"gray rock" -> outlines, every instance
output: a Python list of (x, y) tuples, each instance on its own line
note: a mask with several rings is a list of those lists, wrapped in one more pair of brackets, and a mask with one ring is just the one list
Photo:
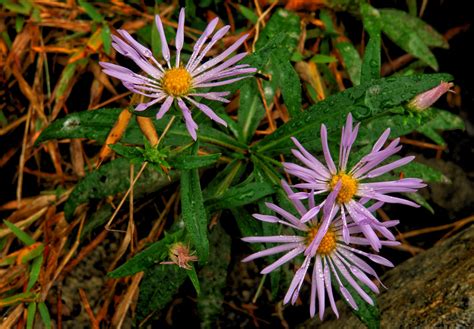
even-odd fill
[[(388, 272), (382, 277), (382, 281), (388, 288), (376, 299), (381, 311), (381, 328), (474, 328), (474, 225), (457, 234), (457, 235), (430, 249), (404, 262)], [(300, 328), (366, 328), (352, 313), (348, 306), (339, 300), (338, 307), (340, 314), (340, 320), (331, 315), (322, 323), (317, 319), (313, 319), (304, 323)]]

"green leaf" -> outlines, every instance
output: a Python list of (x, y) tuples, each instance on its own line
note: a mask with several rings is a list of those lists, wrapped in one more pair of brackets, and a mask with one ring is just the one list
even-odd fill
[(34, 285), (37, 281), (39, 277), (40, 272), (43, 261), (43, 255), (41, 255), (33, 260), (31, 267), (30, 272), (29, 278), (26, 290), (29, 291)]
[(440, 145), (445, 145), (445, 141), (435, 130), (442, 130), (440, 131), (448, 130), (465, 129), (464, 123), (462, 119), (458, 116), (446, 111), (438, 109), (432, 108), (431, 111), (432, 115), (432, 119), (425, 124), (419, 127), (417, 130)]
[(238, 186), (229, 188), (226, 192), (218, 197), (211, 199), (207, 200), (206, 204), (210, 212), (213, 212), (219, 209), (229, 209), (242, 206), (248, 204), (252, 203), (275, 192), (271, 184), (263, 182), (255, 182), (253, 183), (244, 183)]
[[(79, 138), (85, 138), (98, 141), (100, 144), (104, 143), (110, 130), (114, 125), (122, 109), (114, 108), (104, 108), (97, 110), (72, 113), (63, 118), (56, 120), (44, 130), (36, 142), (36, 144), (49, 140), (56, 139)], [(199, 126), (199, 138), (201, 142), (207, 143), (223, 147), (238, 152), (243, 152), (248, 147), (243, 143), (239, 142), (227, 134), (213, 128), (204, 126)], [(170, 130), (164, 143), (173, 142), (173, 145), (182, 145), (189, 144), (192, 140), (183, 124), (179, 122), (175, 122)], [(124, 134), (121, 139), (121, 143), (143, 145), (143, 136), (135, 120), (131, 120)], [(155, 127), (160, 134), (163, 130), (168, 122), (167, 120), (154, 120)], [(155, 115), (156, 110), (152, 109), (151, 115)]]
[(361, 83), (368, 82), (372, 80), (380, 78), (381, 66), (381, 24), (379, 11), (364, 2), (361, 6), (361, 12), (365, 29), (370, 35), (368, 44), (366, 46), (362, 64), (361, 77)]
[(247, 143), (253, 136), (257, 128), (265, 114), (265, 110), (261, 100), (259, 90), (256, 81), (253, 79), (249, 79), (242, 87), (240, 91), (240, 103), (238, 117), (238, 121), (242, 131), (241, 141)]
[(153, 265), (165, 260), (168, 256), (169, 252), (169, 246), (177, 241), (181, 240), (184, 235), (184, 230), (180, 230), (169, 234), (165, 234), (165, 238), (153, 243), (145, 249), (108, 274), (109, 277), (114, 278), (119, 278), (132, 275), (152, 267)]
[[(108, 196), (112, 196), (120, 192), (126, 191), (130, 185), (130, 167), (129, 160), (124, 158), (119, 158), (103, 165), (98, 169), (86, 175), (75, 187), (71, 193), (64, 207), (66, 219), (70, 220), (72, 217), (76, 208), (81, 204), (88, 202), (92, 199), (102, 199)], [(144, 194), (156, 191), (172, 183), (178, 174), (175, 172), (170, 172), (169, 177), (161, 174), (150, 168), (146, 168), (134, 187), (134, 190), (137, 197)], [(140, 168), (135, 166), (135, 176)]]
[[(72, 113), (63, 118), (56, 120), (47, 127), (41, 134), (35, 144), (54, 139), (79, 138), (86, 138), (92, 140), (97, 140), (100, 144), (105, 141), (110, 130), (117, 120), (118, 116), (122, 110), (118, 108), (104, 108), (99, 110), (78, 112), (79, 113)], [(123, 143), (143, 142), (143, 138), (136, 123), (132, 119), (130, 124), (121, 140)], [(136, 136), (130, 139), (130, 130), (133, 125), (137, 128), (133, 129)]]
[(450, 181), (443, 173), (433, 168), (428, 166), (421, 163), (413, 161), (405, 165), (394, 170), (394, 173), (398, 176), (403, 173), (404, 177), (414, 177), (422, 179), (425, 182), (438, 182), (449, 183)]
[(250, 9), (242, 5), (238, 5), (240, 11), (243, 16), (252, 23), (255, 24), (257, 23), (258, 19), (258, 15), (257, 15)]
[(187, 170), (200, 168), (209, 166), (215, 163), (221, 156), (220, 152), (215, 154), (205, 155), (201, 156), (189, 155), (179, 155), (173, 158), (170, 158), (169, 161), (170, 165), (174, 168), (182, 170)]
[(51, 329), (51, 320), (48, 308), (44, 302), (40, 302), (39, 304), (38, 302), (38, 309), (42, 320), (44, 325), (47, 329)]
[(10, 305), (15, 305), (22, 302), (34, 301), (35, 300), (39, 297), (37, 293), (31, 292), (22, 292), (24, 293), (20, 293), (1, 299), (0, 300), (0, 307), (3, 308)]
[(36, 241), (26, 233), (24, 232), (14, 224), (6, 220), (3, 220), (4, 224), (8, 227), (17, 238), (27, 246), (29, 246), (35, 243)]
[(83, 0), (78, 0), (79, 4), (85, 11), (89, 17), (91, 17), (92, 20), (99, 23), (104, 21), (104, 19), (103, 17), (92, 4), (88, 2)]
[(165, 307), (176, 293), (187, 277), (186, 270), (183, 269), (175, 265), (161, 265), (157, 264), (146, 271), (144, 276), (140, 285), (140, 292), (137, 304), (137, 320), (140, 321), (146, 318), (150, 313), (158, 311)]
[(285, 32), (285, 39), (278, 45), (288, 51), (287, 58), (289, 59), (293, 53), (298, 43), (300, 32), (300, 19), (298, 15), (293, 12), (281, 9), (279, 9), (273, 14), (260, 35), (255, 48), (260, 49), (266, 45), (275, 37), (282, 32)]
[(411, 30), (415, 32), (427, 47), (440, 47), (445, 49), (449, 48), (449, 44), (443, 36), (422, 20), (417, 17), (407, 14), (406, 12), (394, 9), (381, 9), (379, 10), (383, 20), (388, 23), (388, 22), (392, 22), (400, 27), (407, 30)]
[(403, 193), (404, 196), (408, 198), (417, 203), (429, 211), (433, 214), (435, 213), (434, 210), (425, 198), (418, 193)]
[(102, 25), (101, 36), (105, 53), (109, 55), (111, 54), (111, 42), (112, 44), (111, 32), (109, 26), (105, 23)]
[(337, 49), (341, 55), (346, 69), (348, 73), (350, 78), (354, 85), (360, 85), (361, 69), (362, 61), (359, 54), (351, 42), (340, 42), (335, 45)]
[(200, 319), (200, 324), (201, 328), (215, 328), (216, 320), (222, 313), (222, 304), (224, 300), (224, 291), (227, 287), (227, 277), (228, 269), (231, 258), (231, 247), (232, 241), (230, 237), (222, 228), (220, 224), (217, 224), (210, 233), (210, 252), (209, 263), (199, 271), (199, 276), (201, 280), (201, 293), (198, 298), (197, 303), (197, 307)]
[(210, 198), (217, 197), (224, 193), (233, 183), (239, 180), (243, 173), (246, 167), (242, 160), (232, 160), (223, 170), (218, 172), (214, 179), (211, 181), (203, 192), (203, 195), (206, 200)]
[(90, 233), (96, 229), (96, 228), (101, 227), (108, 221), (113, 213), (112, 207), (107, 203), (104, 204), (92, 214), (85, 224), (81, 234), (81, 239), (84, 239)]
[[(245, 237), (252, 236), (262, 236), (263, 232), (262, 223), (254, 218), (242, 207), (236, 207), (231, 209), (231, 211), (236, 221), (238, 227), (241, 233), (241, 236)], [(260, 246), (257, 244), (250, 244), (249, 247), (254, 248)], [(260, 250), (262, 248), (256, 248), (256, 249)]]
[[(438, 70), (438, 64), (435, 57), (430, 50), (428, 46), (433, 46), (434, 39), (422, 29), (418, 26), (414, 28), (413, 20), (418, 20), (418, 19), (398, 10), (379, 10), (381, 15), (382, 27), (383, 32), (395, 43), (407, 52), (420, 59), (435, 70)], [(424, 22), (420, 21), (422, 23), (427, 26)]]
[(190, 270), (186, 270), (186, 272), (195, 289), (198, 296), (199, 296), (201, 292), (201, 288), (199, 280), (195, 269), (194, 264), (191, 264), (191, 268)]
[[(190, 234), (191, 240), (195, 246), (200, 263), (204, 264), (207, 260), (209, 252), (209, 244), (207, 234), (208, 217), (204, 206), (199, 177), (198, 169), (191, 169), (189, 170), (184, 170), (181, 175), (181, 195), (182, 217), (187, 230)], [(195, 143), (193, 147), (193, 154), (197, 154), (198, 147), (198, 143)]]
[(411, 99), (418, 94), (436, 86), (442, 81), (450, 81), (452, 76), (445, 74), (420, 75), (405, 77), (393, 77), (375, 80), (360, 85), (331, 96), (307, 109), (280, 127), (273, 133), (251, 147), (251, 151), (268, 155), (282, 154), (288, 154), (294, 146), (290, 138), (293, 136), (310, 149), (320, 150), (319, 130), (322, 123), (326, 124), (330, 139), (340, 138), (340, 130), (348, 113), (352, 113), (356, 120), (362, 122), (402, 104)]
[(315, 63), (322, 64), (336, 62), (338, 61), (336, 57), (328, 55), (321, 54), (317, 54), (309, 60)]
[(285, 104), (291, 117), (296, 115), (301, 112), (302, 95), (301, 88), (301, 83), (298, 75), (290, 61), (286, 58), (281, 57), (280, 52), (271, 53), (271, 64), (275, 69), (272, 77), (275, 83), (280, 89)]
[(36, 313), (37, 304), (34, 302), (28, 304), (27, 313), (27, 320), (26, 325), (27, 329), (32, 329), (33, 327), (35, 317)]

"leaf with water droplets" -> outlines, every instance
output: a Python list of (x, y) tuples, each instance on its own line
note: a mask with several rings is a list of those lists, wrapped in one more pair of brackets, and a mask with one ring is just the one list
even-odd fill
[(329, 140), (340, 140), (340, 128), (345, 122), (347, 114), (351, 113), (357, 121), (370, 122), (373, 117), (377, 117), (406, 102), (418, 94), (436, 86), (442, 81), (449, 81), (453, 78), (448, 74), (425, 74), (405, 77), (393, 77), (374, 80), (351, 88), (331, 96), (307, 109), (287, 122), (262, 140), (251, 147), (252, 151), (269, 155), (290, 153), (294, 145), (289, 137), (295, 137), (310, 150), (320, 150), (319, 130), (322, 123), (326, 125), (328, 130)]
[(210, 212), (215, 211), (219, 209), (230, 209), (252, 203), (264, 197), (274, 193), (274, 189), (270, 184), (262, 182), (255, 182), (251, 183), (245, 183), (230, 188), (224, 193), (218, 197), (210, 199), (206, 201), (206, 205)]
[[(182, 216), (185, 226), (196, 249), (200, 264), (206, 263), (209, 252), (209, 243), (207, 233), (208, 216), (204, 206), (200, 182), (198, 169), (192, 169), (188, 170), (183, 170), (181, 176), (181, 196)], [(192, 155), (197, 155), (198, 143), (196, 142), (192, 148)]]

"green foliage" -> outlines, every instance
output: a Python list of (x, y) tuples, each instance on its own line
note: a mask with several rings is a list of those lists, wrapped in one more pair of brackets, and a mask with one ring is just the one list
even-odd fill
[(186, 270), (174, 265), (165, 265), (155, 264), (154, 266), (146, 270), (140, 285), (140, 292), (137, 304), (137, 312), (136, 317), (138, 321), (141, 321), (151, 314), (151, 313), (159, 311), (167, 305), (187, 277)]
[(380, 15), (379, 11), (364, 2), (360, 9), (363, 20), (365, 30), (369, 33), (369, 41), (365, 49), (362, 65), (361, 80), (362, 83), (368, 82), (374, 79), (380, 79), (381, 61), (381, 32), (382, 24), (380, 20)]
[(348, 42), (340, 42), (335, 46), (341, 55), (346, 69), (353, 84), (358, 85), (360, 84), (361, 76), (361, 69), (362, 61), (359, 54), (352, 43)]
[(418, 94), (434, 87), (442, 81), (450, 81), (451, 77), (445, 74), (434, 74), (432, 75), (424, 75), (404, 77), (393, 77), (375, 80), (348, 89), (330, 97), (312, 106), (285, 124), (279, 127), (276, 131), (259, 142), (252, 147), (254, 151), (271, 155), (282, 153), (287, 155), (293, 146), (290, 137), (294, 136), (309, 149), (318, 149), (320, 142), (315, 132), (319, 131), (322, 122), (327, 126), (329, 136), (338, 136), (347, 114), (351, 113), (359, 121), (368, 120), (406, 102)]
[(231, 258), (231, 238), (218, 224), (213, 229), (209, 236), (210, 244), (210, 253), (209, 262), (198, 272), (201, 279), (201, 293), (198, 298), (197, 305), (199, 315), (201, 322), (200, 324), (201, 328), (213, 328), (217, 317), (222, 313), (222, 305), (224, 298), (223, 290), (226, 288), (227, 279), (227, 271)]
[(430, 112), (432, 119), (425, 124), (416, 129), (435, 142), (440, 145), (445, 145), (445, 141), (437, 131), (441, 131), (461, 129), (465, 128), (463, 120), (458, 116), (451, 113), (447, 111), (432, 108)]
[[(119, 158), (103, 165), (98, 169), (86, 175), (75, 187), (71, 193), (64, 207), (65, 215), (67, 219), (71, 219), (77, 206), (93, 199), (101, 199), (127, 190), (130, 185), (130, 165), (128, 160), (124, 158)], [(170, 178), (150, 168), (146, 168), (134, 187), (137, 196), (156, 191), (170, 184), (176, 175), (176, 173), (170, 173)], [(140, 168), (134, 167), (135, 177)]]
[(12, 232), (19, 240), (27, 246), (29, 246), (35, 243), (35, 240), (26, 233), (24, 232), (14, 224), (6, 220), (3, 220), (4, 223)]
[[(42, 254), (35, 258), (34, 259), (31, 266), (29, 278), (26, 290), (28, 291), (31, 290), (37, 281), (39, 277), (40, 272), (43, 261), (43, 256)], [(41, 252), (43, 251), (42, 249)]]
[(27, 313), (27, 317), (26, 328), (28, 329), (32, 329), (33, 327), (35, 317), (36, 313), (37, 305), (35, 302), (28, 304)]
[(103, 17), (92, 4), (86, 1), (82, 0), (78, 0), (79, 5), (83, 8), (89, 17), (94, 21), (99, 23), (104, 21), (104, 19)]
[(145, 249), (108, 274), (109, 277), (114, 278), (119, 278), (132, 275), (139, 272), (144, 271), (164, 260), (168, 258), (170, 245), (182, 239), (184, 235), (184, 230), (179, 230), (170, 234), (165, 234), (165, 238), (153, 243)]
[(261, 120), (265, 114), (265, 110), (260, 97), (257, 84), (255, 80), (248, 80), (242, 87), (240, 91), (240, 109), (238, 118), (239, 120), (239, 125), (241, 126), (242, 134), (241, 141), (247, 143), (249, 142), (258, 126)]
[(383, 32), (394, 42), (404, 50), (409, 53), (420, 59), (437, 71), (438, 67), (438, 62), (428, 47), (437, 47), (448, 48), (448, 44), (444, 38), (432, 28), (424, 22), (418, 18), (410, 15), (405, 12), (393, 9), (379, 9), (381, 17), (382, 27)]
[(46, 329), (50, 329), (52, 327), (51, 324), (51, 320), (48, 308), (44, 302), (40, 302), (37, 306), (38, 306), (38, 310), (40, 314), (41, 318)]
[[(205, 264), (207, 260), (209, 252), (209, 243), (207, 235), (207, 231), (208, 217), (204, 206), (198, 171), (197, 169), (191, 169), (187, 170), (183, 170), (181, 177), (181, 197), (182, 217), (191, 239), (196, 249), (200, 264)], [(198, 143), (195, 143), (193, 147), (192, 154), (197, 154), (198, 147)]]
[(244, 183), (238, 186), (233, 187), (229, 188), (226, 192), (219, 196), (206, 201), (206, 204), (210, 212), (220, 209), (230, 209), (252, 203), (264, 197), (273, 193), (274, 191), (273, 187), (269, 184), (264, 182), (255, 182), (253, 183)]

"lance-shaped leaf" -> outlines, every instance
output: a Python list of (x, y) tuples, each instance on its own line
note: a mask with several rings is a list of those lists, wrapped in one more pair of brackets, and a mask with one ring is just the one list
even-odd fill
[(357, 121), (368, 120), (408, 101), (418, 94), (436, 86), (442, 81), (448, 81), (453, 78), (447, 74), (433, 74), (431, 75), (421, 75), (405, 77), (393, 77), (375, 80), (360, 85), (331, 96), (309, 108), (283, 125), (252, 147), (253, 151), (273, 155), (281, 153), (288, 154), (294, 146), (290, 138), (295, 137), (309, 149), (316, 150), (320, 148), (319, 130), (322, 123), (326, 124), (330, 139), (338, 139), (340, 134), (340, 128), (344, 123), (347, 115), (350, 111)]
[[(204, 264), (207, 260), (209, 252), (209, 243), (207, 235), (207, 231), (208, 217), (204, 206), (201, 187), (199, 179), (199, 174), (198, 169), (192, 169), (188, 170), (183, 170), (181, 176), (181, 195), (182, 217), (190, 237), (196, 249), (200, 264)], [(198, 147), (198, 143), (196, 142), (193, 147), (192, 154), (197, 154)]]

